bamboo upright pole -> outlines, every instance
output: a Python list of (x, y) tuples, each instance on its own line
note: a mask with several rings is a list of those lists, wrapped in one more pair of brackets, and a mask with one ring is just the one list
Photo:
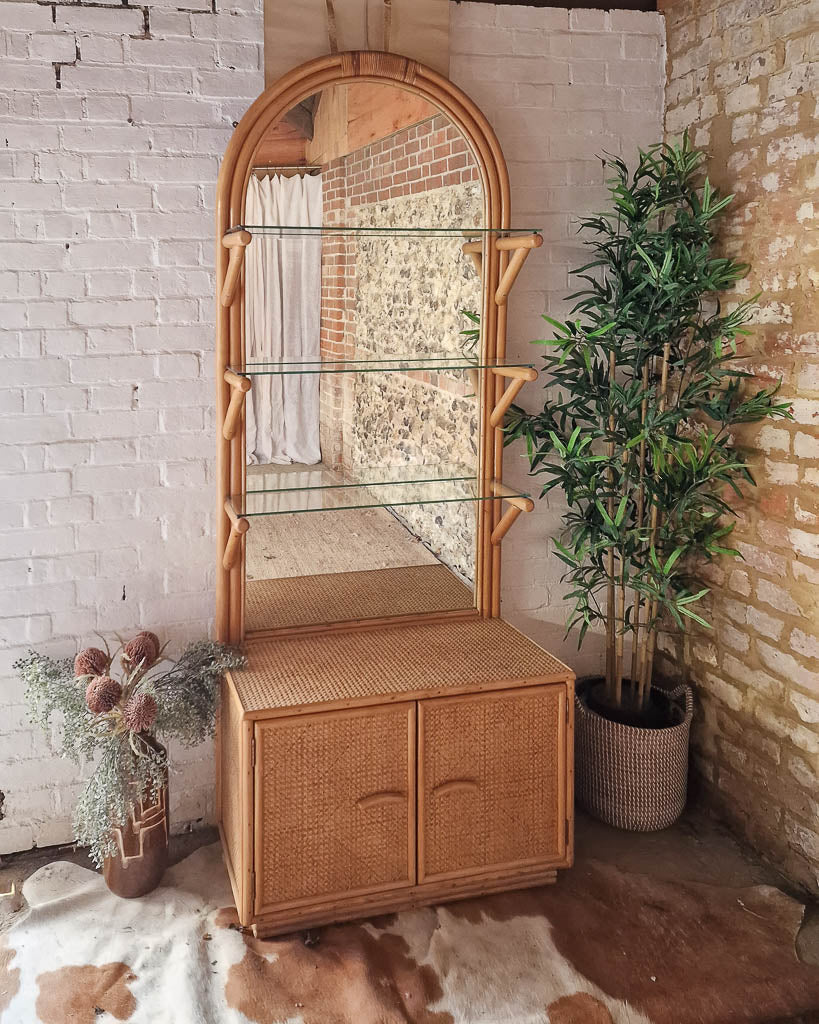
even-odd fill
[[(644, 705), (646, 696), (651, 684), (651, 678), (656, 641), (656, 628), (657, 602), (656, 598), (652, 598), (649, 604), (646, 625), (646, 642), (644, 646), (639, 686), (639, 696), (640, 706)], [(666, 342), (663, 349), (660, 386), (660, 393), (658, 406), (660, 414), (664, 411), (667, 391), (668, 377), (668, 367), (670, 352), (670, 343)], [(655, 547), (659, 521), (659, 509), (656, 499), (651, 506), (649, 548)], [(655, 476), (659, 474), (656, 468)]]
[[(492, 545), (491, 540), (492, 535), (499, 525), (501, 518), (500, 502), (483, 502), (489, 509), (491, 527), (489, 531), (489, 572), (492, 584), (489, 611), (490, 617), (498, 617), (500, 613), (501, 593), (500, 589), (501, 571), (501, 548), (499, 544)], [(506, 339), (508, 308), (507, 303), (498, 304), (495, 297), (490, 294), (487, 297), (495, 311), (496, 321), (496, 335), (495, 356), (498, 362), (504, 362), (506, 355)], [(502, 481), (504, 440), (503, 431), (490, 428), (493, 445), (494, 480)], [(501, 400), (504, 388), (504, 378), (488, 372), (487, 376), (490, 380), (490, 397), (491, 403), (486, 411), (488, 420), (489, 410), (496, 407)], [(502, 280), (509, 266), (509, 252), (496, 244), (490, 244), (486, 247), (495, 251), (499, 257), (497, 266), (498, 280)], [(488, 292), (489, 280), (488, 275), (484, 282), (484, 290)]]
[[(606, 655), (607, 676), (606, 683), (609, 696), (613, 698), (615, 691), (615, 632), (616, 628), (615, 617), (615, 576), (614, 572), (615, 550), (613, 545), (608, 548), (607, 565), (608, 584), (607, 589), (607, 622)], [(613, 435), (615, 424), (612, 393), (616, 367), (616, 358), (613, 349), (609, 355), (609, 412), (608, 425), (610, 438), (608, 445), (609, 466), (608, 470), (609, 496), (607, 503), (609, 517), (613, 518), (615, 513), (614, 498), (614, 472), (612, 463), (615, 448)]]
[[(632, 646), (632, 656), (630, 677), (632, 689), (632, 694), (636, 699), (638, 683), (638, 654), (640, 639), (642, 601), (639, 591), (635, 590), (633, 600), (633, 616), (634, 626)], [(642, 438), (639, 448), (639, 482), (637, 496), (636, 523), (638, 538), (642, 529), (644, 516), (644, 485), (646, 446), (645, 438)], [(647, 393), (649, 378), (649, 359), (644, 362), (642, 377), (643, 398), (641, 404), (641, 432), (644, 432), (647, 409)]]

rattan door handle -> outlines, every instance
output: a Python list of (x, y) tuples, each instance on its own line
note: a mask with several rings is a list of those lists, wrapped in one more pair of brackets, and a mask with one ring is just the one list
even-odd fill
[(407, 798), (406, 793), (397, 791), (382, 791), (357, 799), (357, 805), (364, 810), (383, 804), (392, 803), (401, 803), (405, 802)]
[(469, 790), (476, 791), (480, 789), (479, 784), (476, 780), (470, 779), (456, 779), (441, 784), (433, 788), (432, 793), (433, 796), (441, 796), (452, 792), (456, 792), (462, 790)]

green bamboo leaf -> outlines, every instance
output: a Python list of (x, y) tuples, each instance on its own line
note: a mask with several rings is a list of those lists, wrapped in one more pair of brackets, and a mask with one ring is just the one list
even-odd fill
[(599, 498), (595, 498), (594, 504), (602, 517), (607, 526), (613, 527), (614, 523)]
[(571, 552), (555, 538), (553, 538), (553, 543), (563, 561), (572, 566), (578, 566), (579, 562), (575, 555)]
[(671, 569), (682, 554), (683, 552), (683, 548), (678, 546), (672, 553), (667, 560), (663, 568), (663, 574), (668, 575)]
[(554, 319), (545, 314), (541, 317), (557, 330), (568, 338), (572, 337), (573, 332), (570, 329), (567, 324)]
[(686, 616), (707, 629), (712, 629), (712, 625), (703, 618), (686, 607), (680, 607), (679, 610), (681, 614)]

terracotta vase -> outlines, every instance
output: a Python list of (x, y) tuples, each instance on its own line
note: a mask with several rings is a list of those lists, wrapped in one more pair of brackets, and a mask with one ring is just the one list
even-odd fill
[[(128, 899), (144, 896), (159, 885), (168, 863), (168, 841), (169, 831), (168, 808), (168, 777), (166, 769), (164, 783), (155, 799), (138, 802), (132, 815), (124, 826), (113, 828), (112, 833), (118, 852), (104, 860), (103, 877), (110, 890), (118, 896)], [(156, 751), (165, 755), (165, 747), (152, 737), (142, 735), (142, 739)]]

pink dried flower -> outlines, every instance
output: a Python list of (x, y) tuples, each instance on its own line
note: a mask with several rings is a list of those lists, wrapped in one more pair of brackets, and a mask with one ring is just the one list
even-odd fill
[(156, 701), (152, 695), (144, 693), (138, 693), (131, 697), (123, 708), (123, 720), (130, 730), (138, 733), (147, 731), (153, 724), (156, 718), (158, 709)]
[(147, 630), (142, 630), (137, 634), (137, 638), (145, 638), (153, 644), (156, 649), (157, 657), (161, 648), (160, 640), (156, 634)]
[(75, 657), (74, 666), (75, 677), (79, 677), (88, 675), (103, 676), (110, 666), (110, 659), (105, 652), (97, 648), (90, 647), (79, 652)]
[(87, 687), (85, 697), (87, 706), (93, 713), (98, 714), (109, 712), (117, 705), (122, 694), (122, 689), (119, 683), (111, 677), (105, 676), (97, 676), (90, 681)]
[(147, 668), (154, 664), (158, 655), (159, 647), (153, 634), (140, 633), (126, 644), (123, 650), (123, 661), (127, 664), (136, 665), (142, 662), (143, 668)]

